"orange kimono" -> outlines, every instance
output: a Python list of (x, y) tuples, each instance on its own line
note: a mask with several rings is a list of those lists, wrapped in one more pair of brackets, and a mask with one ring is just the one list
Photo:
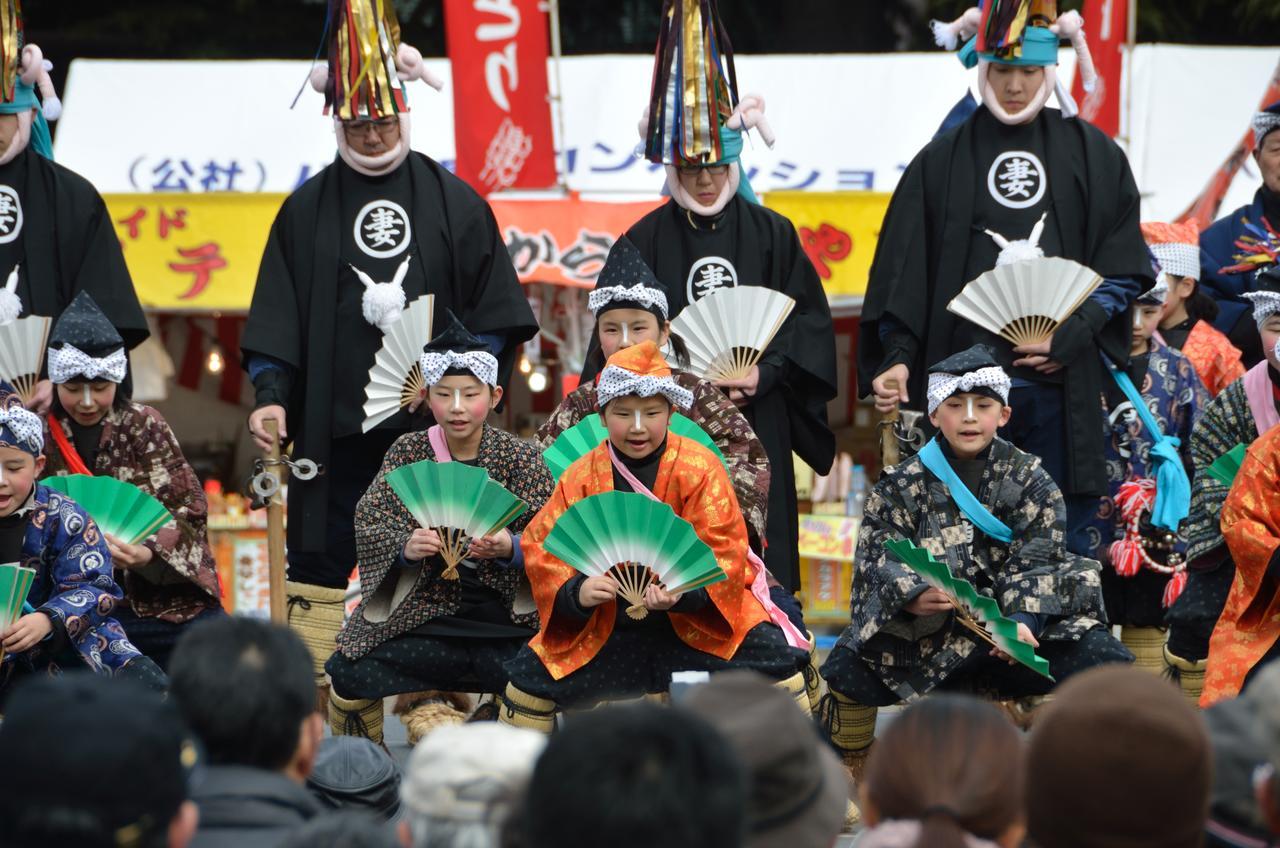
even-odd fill
[[(694, 614), (669, 613), (672, 628), (680, 640), (691, 647), (725, 660), (731, 659), (749, 630), (768, 619), (764, 607), (749, 590), (756, 573), (747, 561), (747, 530), (726, 472), (715, 455), (691, 440), (669, 433), (652, 492), (694, 527), (702, 540), (710, 547), (728, 578), (707, 587), (710, 602)], [(603, 443), (568, 467), (546, 504), (525, 529), (521, 540), (526, 572), (539, 613), (541, 630), (528, 644), (555, 680), (561, 679), (589, 663), (609, 639), (615, 624), (617, 600), (596, 607), (585, 624), (555, 615), (555, 598), (561, 587), (579, 572), (545, 551), (542, 543), (563, 512), (583, 498), (613, 490), (613, 471), (607, 443)]]
[(1246, 675), (1280, 639), (1280, 580), (1268, 572), (1268, 566), (1280, 543), (1280, 427), (1274, 427), (1250, 446), (1221, 511), (1221, 525), (1224, 537), (1236, 566), (1235, 577), (1223, 611), (1211, 637), (1201, 707), (1207, 707), (1220, 700), (1235, 697), (1242, 689)]
[(1226, 387), (1245, 373), (1241, 351), (1232, 344), (1227, 337), (1206, 320), (1199, 320), (1192, 327), (1182, 348), (1182, 352), (1191, 362), (1196, 372), (1211, 396), (1215, 397)]

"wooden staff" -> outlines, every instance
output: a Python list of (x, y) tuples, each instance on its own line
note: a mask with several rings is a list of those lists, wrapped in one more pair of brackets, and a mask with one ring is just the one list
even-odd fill
[[(897, 425), (900, 415), (898, 405), (893, 410), (882, 417), (880, 424), (880, 442), (882, 465), (882, 469), (899, 463), (901, 459), (900, 448), (897, 433)], [(897, 391), (899, 384), (897, 380), (891, 379), (886, 381), (886, 388)]]
[(279, 421), (274, 418), (267, 418), (263, 424), (272, 444), (267, 453), (267, 470), (278, 477), (279, 487), (267, 504), (270, 615), (273, 622), (286, 625), (288, 616), (285, 587), (286, 575), (286, 538), (284, 488), (288, 475), (288, 466), (282, 462), (279, 440)]

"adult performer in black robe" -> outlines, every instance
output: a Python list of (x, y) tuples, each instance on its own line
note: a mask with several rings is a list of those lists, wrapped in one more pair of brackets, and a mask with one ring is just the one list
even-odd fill
[[(89, 293), (131, 349), (145, 340), (149, 334), (107, 207), (93, 186), (84, 178), (53, 161), (46, 115), (56, 117), (61, 108), (43, 65), (43, 55), (37, 46), (28, 44), (0, 72), (0, 91), (8, 92), (0, 103), (0, 274), (9, 278), (0, 293), (0, 324), (22, 315), (39, 315), (56, 319), (81, 290)], [(41, 381), (30, 405), (43, 413), (52, 400), (52, 383)], [(10, 43), (9, 34), (0, 30), (0, 42)], [(44, 99), (43, 107), (34, 93), (37, 84)]]
[[(633, 225), (626, 234), (667, 290), (671, 319), (691, 304), (719, 288), (758, 285), (784, 292), (796, 301), (794, 310), (746, 381), (718, 383), (742, 410), (768, 454), (771, 471), (764, 561), (787, 594), (799, 590), (798, 517), (792, 452), (820, 473), (828, 473), (834, 460), (835, 440), (827, 422), (826, 403), (836, 395), (835, 345), (829, 305), (816, 272), (802, 248), (794, 226), (787, 218), (758, 204), (739, 164), (743, 131), (756, 127), (770, 144), (773, 138), (763, 118), (763, 101), (749, 95), (739, 101), (727, 77), (709, 62), (710, 90), (720, 89), (719, 104), (684, 103), (685, 115), (699, 112), (717, 138), (705, 151), (689, 149), (673, 141), (663, 125), (663, 113), (651, 107), (649, 159), (665, 164), (671, 200)], [(659, 41), (659, 73), (655, 73), (655, 98), (667, 90), (672, 56), (663, 52), (663, 45), (685, 43), (679, 32), (672, 36), (664, 8), (664, 29)], [(582, 379), (593, 379), (602, 364), (593, 340)], [(727, 51), (724, 60), (732, 77), (732, 60)], [(709, 24), (723, 36), (718, 20)]]
[[(334, 44), (327, 76), (321, 66), (312, 78), (334, 112), (338, 159), (288, 197), (271, 229), (241, 346), (258, 398), (249, 426), (260, 446), (269, 445), (264, 421), (277, 419), (282, 439), (293, 440), (295, 456), (309, 458), (326, 467), (326, 474), (289, 485), (288, 564), (290, 620), (312, 649), (318, 688), (324, 689), (323, 663), (334, 651), (348, 578), (355, 565), (354, 508), (375, 475), (390, 444), (414, 425), (403, 411), (363, 434), (364, 390), (386, 327), (398, 319), (405, 304), (425, 293), (434, 294), (436, 327), (450, 308), (490, 345), (508, 376), (519, 345), (536, 333), (537, 325), (517, 279), (489, 206), (469, 187), (432, 160), (409, 149), (409, 121), (402, 82), (423, 72), (419, 53), (391, 38), (399, 32), (389, 3), (380, 19), (371, 0), (348, 0), (334, 4), (330, 32), (366, 35), (374, 56), (359, 88), (347, 89), (345, 81), (357, 78), (359, 52)], [(398, 73), (392, 74), (378, 43), (390, 44)]]
[[(1056, 80), (1058, 32), (1051, 19), (1026, 17), (1032, 25), (991, 42), (1010, 45), (988, 51), (971, 41), (962, 53), (978, 56), (981, 105), (967, 120), (930, 142), (905, 170), (886, 213), (865, 296), (858, 350), (859, 383), (875, 393), (879, 411), (924, 397), (925, 365), (981, 342), (991, 345), (1013, 378), (1011, 424), (1001, 435), (1039, 457), (1066, 497), (1068, 549), (1085, 552), (1084, 528), (1106, 487), (1100, 398), (1107, 376), (1100, 353), (1122, 366), (1128, 362), (1129, 310), (1134, 298), (1153, 284), (1152, 266), (1139, 227), (1139, 195), (1124, 153), (1108, 138), (1088, 123), (1042, 106), (1053, 89), (1072, 112), (1075, 105)], [(1038, 244), (1044, 255), (1070, 258), (1101, 274), (1103, 282), (1044, 344), (1020, 348), (947, 311), (947, 305), (969, 282), (997, 264), (999, 246), (984, 229), (1021, 242), (1045, 216)], [(996, 28), (1004, 27), (1018, 3), (990, 2), (984, 12), (997, 17)]]

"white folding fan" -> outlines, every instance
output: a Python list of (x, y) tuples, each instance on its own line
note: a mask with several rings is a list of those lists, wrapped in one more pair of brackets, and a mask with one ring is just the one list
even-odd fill
[(400, 319), (391, 325), (384, 333), (382, 346), (375, 356), (375, 362), (369, 373), (369, 381), (365, 393), (363, 432), (367, 432), (414, 401), (424, 387), (419, 360), (432, 335), (434, 295), (421, 295), (406, 307)]
[(1016, 346), (1040, 343), (1047, 339), (1056, 329), (1100, 284), (1102, 278), (1091, 269), (1071, 260), (1059, 257), (1041, 257), (999, 265), (970, 282), (947, 306), (948, 310), (1004, 338)]
[(671, 322), (672, 331), (680, 336), (688, 348), (692, 370), (707, 380), (734, 380), (744, 378), (760, 358), (794, 307), (795, 301), (783, 293), (759, 286), (748, 285), (716, 290), (685, 309)]
[(32, 399), (43, 367), (51, 319), (43, 316), (28, 316), (0, 325), (0, 377), (11, 384), (26, 404)]

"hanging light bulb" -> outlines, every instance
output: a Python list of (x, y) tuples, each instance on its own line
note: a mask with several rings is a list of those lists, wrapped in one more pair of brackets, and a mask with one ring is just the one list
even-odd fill
[(213, 374), (218, 374), (222, 372), (225, 366), (225, 361), (219, 348), (215, 347), (209, 352), (206, 362), (207, 371)]
[(519, 361), (518, 366), (520, 373), (528, 375), (532, 372), (532, 366), (527, 356), (522, 355)]
[(540, 366), (528, 374), (528, 382), (530, 391), (536, 394), (545, 391), (549, 383), (549, 379), (545, 368)]

